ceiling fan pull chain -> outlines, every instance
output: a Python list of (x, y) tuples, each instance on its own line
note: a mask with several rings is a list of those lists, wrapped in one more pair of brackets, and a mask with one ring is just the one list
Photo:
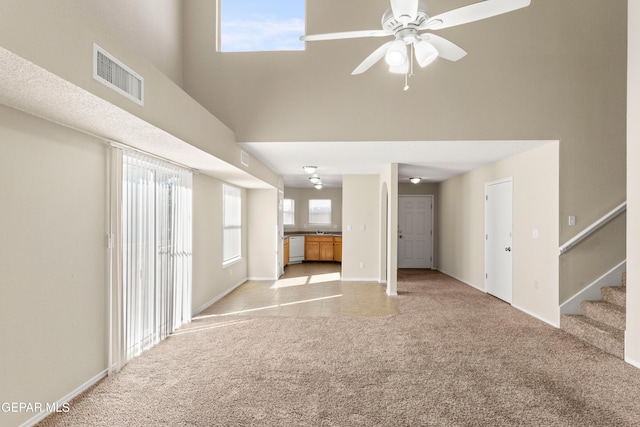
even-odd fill
[(414, 63), (414, 44), (413, 41), (410, 45), (410, 52), (409, 77), (413, 77), (414, 75), (413, 69)]

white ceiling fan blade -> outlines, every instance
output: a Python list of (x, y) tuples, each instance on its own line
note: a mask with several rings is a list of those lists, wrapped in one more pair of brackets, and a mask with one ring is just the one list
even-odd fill
[(302, 41), (317, 41), (328, 40), (349, 39), (353, 38), (374, 37), (381, 37), (393, 35), (383, 30), (362, 30), (360, 31), (355, 31), (332, 33), (321, 34), (315, 35), (309, 35), (301, 36), (300, 39)]
[(446, 39), (431, 33), (420, 34), (419, 38), (422, 40), (426, 40), (434, 46), (438, 52), (439, 56), (444, 59), (451, 61), (457, 61), (463, 57), (467, 54), (467, 52), (452, 42)]
[(361, 63), (354, 70), (351, 74), (354, 75), (361, 74), (366, 71), (372, 66), (384, 57), (389, 47), (394, 41), (389, 41), (378, 48), (373, 52)]
[(477, 3), (456, 9), (432, 17), (421, 27), (427, 29), (439, 29), (446, 28), (480, 20), (506, 13), (529, 6), (531, 0), (487, 0)]
[(406, 26), (406, 24), (415, 20), (417, 16), (419, 0), (390, 0), (391, 7), (394, 18)]

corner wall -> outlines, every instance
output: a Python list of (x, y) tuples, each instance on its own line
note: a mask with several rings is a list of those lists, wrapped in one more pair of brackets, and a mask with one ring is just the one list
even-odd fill
[(237, 286), (245, 281), (248, 275), (247, 246), (248, 238), (247, 225), (247, 191), (242, 191), (243, 203), (242, 224), (244, 224), (242, 236), (242, 259), (233, 265), (223, 267), (223, 206), (222, 181), (200, 174), (193, 174), (193, 273), (192, 298), (192, 312), (198, 313)]
[(342, 243), (342, 279), (348, 281), (379, 281), (379, 238), (380, 222), (378, 205), (379, 201), (379, 175), (344, 175), (343, 180), (343, 205), (342, 216), (344, 225)]
[[(0, 402), (28, 402), (53, 403), (107, 372), (107, 264), (106, 171), (107, 149), (99, 140), (0, 105), (0, 219), (0, 326)], [(19, 425), (38, 415), (38, 411), (11, 413), (0, 411), (0, 425)]]
[(625, 344), (625, 360), (640, 369), (640, 238), (640, 185), (640, 124), (640, 5), (637, 1), (631, 0), (628, 3), (628, 77), (627, 164), (627, 298), (627, 310)]
[[(484, 283), (485, 183), (513, 176), (513, 292), (512, 305), (553, 325), (559, 324), (558, 294), (559, 290), (558, 230), (557, 217), (559, 199), (558, 192), (559, 149), (557, 141), (443, 182), (440, 188), (440, 202), (436, 207), (440, 218), (439, 227), (440, 240), (437, 249), (440, 270), (480, 290), (484, 290)], [(538, 238), (533, 237), (534, 228), (538, 233)]]

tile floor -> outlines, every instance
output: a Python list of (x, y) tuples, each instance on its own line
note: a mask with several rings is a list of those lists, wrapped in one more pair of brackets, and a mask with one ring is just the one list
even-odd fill
[(240, 315), (263, 316), (315, 317), (384, 317), (398, 313), (394, 299), (386, 295), (384, 285), (376, 282), (341, 282), (340, 277), (340, 263), (306, 262), (287, 266), (284, 274), (278, 281), (248, 281), (195, 317), (208, 316), (225, 316)]

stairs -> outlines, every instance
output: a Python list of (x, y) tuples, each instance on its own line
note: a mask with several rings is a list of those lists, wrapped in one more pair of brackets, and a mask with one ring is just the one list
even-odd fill
[(567, 314), (561, 316), (561, 329), (594, 346), (624, 360), (624, 335), (626, 320), (626, 273), (622, 274), (622, 286), (612, 286), (600, 288), (602, 299), (598, 301), (582, 301), (580, 305), (581, 315), (571, 315)]

